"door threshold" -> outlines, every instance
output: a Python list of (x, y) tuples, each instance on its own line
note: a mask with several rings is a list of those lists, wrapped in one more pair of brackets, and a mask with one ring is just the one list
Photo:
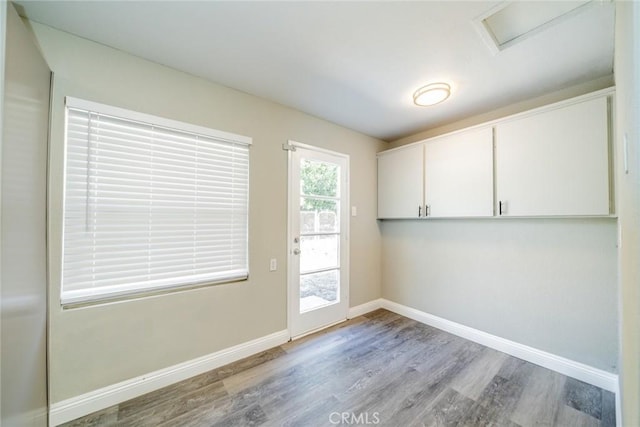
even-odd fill
[(318, 328), (312, 330), (295, 336), (291, 336), (290, 341), (294, 341), (307, 336), (321, 331), (332, 327), (339, 324), (346, 322), (348, 319), (346, 318), (341, 320), (340, 320)]

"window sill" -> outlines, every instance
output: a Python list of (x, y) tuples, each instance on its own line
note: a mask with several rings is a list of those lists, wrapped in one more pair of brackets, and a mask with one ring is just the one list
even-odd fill
[(87, 300), (67, 302), (61, 302), (61, 306), (63, 310), (70, 310), (130, 301), (159, 296), (209, 287), (221, 285), (248, 281), (249, 275), (236, 278), (190, 284), (169, 286), (153, 289), (147, 289), (120, 293), (118, 294), (107, 294), (100, 296), (93, 297)]

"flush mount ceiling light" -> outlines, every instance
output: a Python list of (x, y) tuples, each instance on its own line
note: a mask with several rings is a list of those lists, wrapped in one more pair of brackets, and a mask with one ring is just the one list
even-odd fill
[(429, 106), (438, 104), (446, 100), (450, 95), (451, 91), (450, 84), (440, 82), (438, 83), (433, 83), (419, 88), (413, 95), (414, 103), (419, 106)]

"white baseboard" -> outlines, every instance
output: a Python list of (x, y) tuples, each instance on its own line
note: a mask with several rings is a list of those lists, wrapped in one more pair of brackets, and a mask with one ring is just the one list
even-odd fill
[(382, 299), (382, 308), (464, 338), (535, 364), (541, 366), (612, 392), (618, 394), (618, 375), (601, 370), (584, 364), (506, 339), (448, 320), (384, 299)]
[[(59, 402), (51, 404), (49, 414), (49, 426), (56, 426), (75, 419), (189, 378), (285, 343), (289, 340), (289, 331), (283, 330), (248, 342), (119, 383)], [(384, 299), (377, 299), (349, 309), (348, 317), (353, 318), (382, 308), (508, 354), (615, 393), (617, 406), (619, 406), (618, 376), (614, 374), (565, 358), (521, 344), (466, 326)], [(616, 415), (619, 420), (620, 411)]]
[(350, 307), (348, 313), (348, 320), (368, 313), (378, 309), (382, 307), (382, 299), (376, 299), (360, 305), (354, 307)]
[(160, 370), (112, 385), (78, 396), (59, 402), (50, 405), (49, 422), (50, 426), (56, 426), (150, 392), (206, 372), (244, 358), (280, 345), (289, 340), (289, 333), (286, 329), (263, 337)]

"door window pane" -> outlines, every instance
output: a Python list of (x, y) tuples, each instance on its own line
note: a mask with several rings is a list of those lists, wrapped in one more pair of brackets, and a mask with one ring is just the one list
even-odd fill
[(301, 253), (300, 256), (300, 270), (303, 274), (307, 272), (321, 269), (336, 268), (338, 267), (339, 252), (338, 247), (339, 240), (338, 235), (321, 235), (319, 236), (302, 236), (300, 244)]
[(308, 311), (330, 304), (338, 302), (339, 278), (338, 269), (324, 272), (309, 274), (300, 276), (300, 312)]
[(338, 165), (324, 162), (302, 159), (300, 164), (301, 188), (301, 194), (306, 195), (324, 196), (335, 197), (339, 197), (339, 181), (340, 169)]
[(300, 205), (300, 231), (302, 235), (312, 233), (324, 233), (328, 232), (335, 233), (339, 232), (339, 218), (337, 202), (332, 200), (320, 200), (310, 197), (302, 197)]

